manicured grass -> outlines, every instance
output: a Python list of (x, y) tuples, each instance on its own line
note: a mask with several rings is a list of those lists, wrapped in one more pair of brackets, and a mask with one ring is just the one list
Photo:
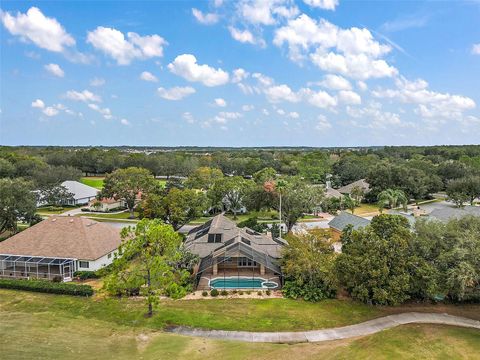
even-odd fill
[(101, 190), (103, 189), (104, 177), (82, 177), (80, 180), (80, 182), (84, 184), (98, 189)]
[[(355, 208), (354, 214), (357, 215), (363, 215), (363, 214), (379, 212), (379, 209), (377, 204), (369, 204), (361, 203), (359, 207)], [(350, 212), (350, 210), (347, 211)]]
[[(47, 206), (49, 207), (43, 207), (37, 208), (37, 209), (36, 213), (40, 215), (54, 215), (61, 214), (65, 212), (73, 209), (73, 207), (58, 208)], [(51, 208), (53, 208), (56, 210), (51, 210)]]
[[(207, 359), (310, 359), (477, 359), (480, 352), (480, 330), (431, 325), (408, 325), (384, 331), (370, 336), (354, 339), (322, 343), (280, 344), (246, 343), (231, 341), (223, 341), (174, 335), (152, 329), (151, 323), (141, 315), (133, 315), (142, 304), (134, 301), (119, 306), (95, 307), (105, 302), (98, 299), (91, 300), (55, 295), (35, 294), (23, 292), (0, 290), (0, 346), (2, 359), (84, 359), (87, 353), (89, 359), (186, 359), (190, 360)], [(212, 308), (217, 307), (217, 316), (222, 317), (226, 309), (216, 300), (200, 300), (195, 303), (212, 303)], [(239, 312), (235, 313), (237, 324), (250, 317), (253, 308), (248, 306), (243, 316)], [(276, 324), (273, 320), (269, 330), (274, 330)], [(294, 314), (289, 313), (291, 320), (295, 322)], [(191, 303), (191, 301), (178, 301), (174, 303)], [(204, 312), (197, 312), (197, 316), (202, 317)], [(285, 308), (280, 307), (277, 313), (281, 313)]]

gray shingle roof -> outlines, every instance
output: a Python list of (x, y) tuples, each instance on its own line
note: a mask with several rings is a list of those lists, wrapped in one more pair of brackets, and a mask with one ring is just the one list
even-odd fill
[(352, 190), (354, 187), (358, 187), (364, 191), (366, 193), (370, 190), (370, 186), (366, 181), (365, 179), (361, 179), (359, 180), (339, 188), (338, 191), (343, 194), (350, 194)]
[(328, 223), (330, 227), (337, 230), (342, 231), (349, 225), (353, 225), (353, 228), (356, 230), (362, 227), (364, 227), (370, 224), (370, 220), (362, 217), (345, 212), (343, 212), (337, 216)]
[[(204, 224), (193, 229), (189, 233), (185, 242), (185, 246), (193, 253), (198, 255), (203, 259), (225, 245), (228, 241), (228, 245), (235, 242), (243, 242), (247, 240), (249, 246), (257, 251), (265, 254), (273, 258), (281, 258), (281, 248), (287, 243), (281, 239), (273, 240), (270, 236), (258, 233), (248, 228), (240, 228), (236, 226), (236, 223), (227, 218), (222, 214), (215, 216), (215, 217)], [(221, 242), (215, 243), (208, 242), (209, 234), (221, 234)]]
[(480, 206), (465, 206), (464, 208), (452, 207), (446, 207), (438, 209), (433, 210), (428, 216), (442, 221), (447, 221), (451, 219), (458, 219), (468, 215), (479, 216), (480, 218)]

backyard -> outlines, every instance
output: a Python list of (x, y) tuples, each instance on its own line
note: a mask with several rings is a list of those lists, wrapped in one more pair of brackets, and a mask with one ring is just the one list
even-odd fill
[[(2, 359), (36, 358), (49, 359), (81, 359), (88, 352), (88, 357), (94, 359), (128, 359), (141, 357), (145, 359), (203, 359), (207, 358), (242, 359), (315, 359), (331, 358), (382, 359), (446, 358), (451, 359), (474, 359), (480, 351), (480, 334), (479, 330), (430, 325), (409, 325), (388, 330), (366, 337), (331, 342), (307, 344), (256, 344), (196, 338), (170, 334), (160, 331), (167, 323), (175, 323), (202, 327), (259, 330), (294, 330), (337, 326), (387, 314), (388, 310), (336, 300), (314, 304), (282, 299), (260, 300), (232, 300), (166, 301), (160, 303), (160, 308), (152, 319), (146, 319), (143, 315), (144, 302), (129, 300), (76, 298), (67, 296), (39, 294), (16, 291), (0, 290), (0, 321)], [(457, 312), (466, 316), (480, 316), (479, 305), (459, 307), (438, 307), (438, 311)]]

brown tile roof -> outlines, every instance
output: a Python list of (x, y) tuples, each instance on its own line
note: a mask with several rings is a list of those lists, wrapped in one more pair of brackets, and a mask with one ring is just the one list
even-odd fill
[(118, 229), (105, 224), (81, 217), (65, 216), (53, 216), (15, 235), (0, 243), (0, 254), (68, 258), (72, 258), (86, 260), (95, 260), (105, 255), (118, 248), (121, 242), (120, 233)]

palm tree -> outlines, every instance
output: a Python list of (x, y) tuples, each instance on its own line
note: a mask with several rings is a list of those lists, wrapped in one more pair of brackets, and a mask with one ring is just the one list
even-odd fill
[(351, 211), (352, 214), (354, 214), (354, 211), (357, 205), (357, 201), (349, 195), (346, 195), (343, 199), (343, 206)]
[(382, 213), (384, 208), (388, 206), (391, 209), (397, 208), (400, 204), (405, 211), (407, 208), (408, 198), (402, 190), (396, 189), (386, 189), (378, 194), (377, 198), (380, 212)]

